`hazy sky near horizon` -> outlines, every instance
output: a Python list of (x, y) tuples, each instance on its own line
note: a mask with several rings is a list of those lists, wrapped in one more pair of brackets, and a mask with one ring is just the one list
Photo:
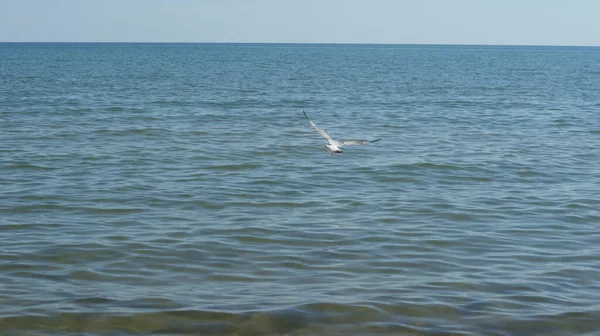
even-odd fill
[(0, 41), (5, 42), (270, 42), (317, 43), (472, 44), (551, 45), (577, 45), (600, 46), (600, 1), (596, 0), (333, 0), (0, 0)]

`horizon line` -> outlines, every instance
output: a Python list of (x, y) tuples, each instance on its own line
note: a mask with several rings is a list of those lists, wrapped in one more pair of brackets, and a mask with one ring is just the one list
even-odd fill
[(466, 43), (387, 43), (365, 42), (246, 42), (198, 41), (0, 41), (0, 43), (21, 43), (58, 44), (62, 43), (69, 44), (246, 44), (269, 45), (281, 44), (294, 45), (355, 45), (394, 46), (482, 46), (505, 47), (572, 47), (595, 48), (600, 47), (600, 45), (581, 45), (559, 44), (488, 44)]

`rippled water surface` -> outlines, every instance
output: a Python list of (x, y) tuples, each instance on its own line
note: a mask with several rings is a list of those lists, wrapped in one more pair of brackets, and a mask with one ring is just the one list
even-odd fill
[[(0, 44), (0, 335), (600, 335), (600, 48), (540, 47), (161, 44)], [(344, 147), (344, 154), (332, 156), (324, 150), (325, 141), (302, 116), (303, 109), (335, 139), (384, 139), (371, 145)]]

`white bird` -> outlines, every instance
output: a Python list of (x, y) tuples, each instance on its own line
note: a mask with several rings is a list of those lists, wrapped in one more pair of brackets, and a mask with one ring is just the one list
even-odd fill
[(381, 138), (373, 140), (356, 140), (336, 141), (331, 138), (326, 132), (315, 124), (307, 115), (303, 110), (304, 117), (305, 116), (313, 127), (324, 137), (328, 140), (329, 144), (325, 145), (326, 150), (332, 154), (332, 155), (344, 152), (339, 148), (345, 145), (359, 145), (371, 143), (381, 140)]

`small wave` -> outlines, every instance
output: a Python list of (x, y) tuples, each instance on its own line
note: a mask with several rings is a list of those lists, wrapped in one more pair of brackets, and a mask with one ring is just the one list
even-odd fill
[(40, 170), (47, 171), (59, 169), (58, 168), (43, 166), (30, 163), (26, 163), (24, 162), (22, 163), (13, 163), (6, 166), (6, 167), (10, 169), (27, 170)]
[(181, 106), (189, 106), (193, 105), (193, 103), (189, 101), (171, 100), (156, 100), (151, 102), (152, 104), (161, 105)]
[(65, 108), (66, 111), (73, 112), (92, 112), (93, 110), (94, 109), (85, 107), (87, 108), (81, 107), (83, 108)]
[[(282, 309), (266, 311), (238, 311), (176, 309), (180, 305), (173, 301), (157, 298), (141, 300), (139, 304), (132, 300), (119, 301), (102, 297), (77, 298), (72, 302), (81, 307), (120, 310), (125, 307), (148, 310), (136, 313), (76, 312), (57, 312), (49, 315), (29, 314), (7, 316), (0, 318), (3, 333), (51, 333), (55, 335), (87, 334), (100, 335), (116, 333), (121, 334), (200, 335), (311, 335), (321, 334), (352, 335), (377, 334), (388, 335), (405, 334), (414, 335), (431, 334), (456, 335), (487, 334), (491, 331), (500, 334), (530, 334), (532, 330), (542, 331), (548, 335), (557, 330), (566, 335), (579, 335), (598, 331), (597, 322), (600, 318), (600, 311), (577, 311), (546, 315), (511, 317), (499, 315), (492, 319), (480, 318), (464, 319), (465, 315), (478, 316), (480, 311), (495, 307), (486, 305), (448, 306), (434, 303), (419, 305), (399, 302), (395, 305), (388, 305), (365, 303), (344, 304), (336, 303), (313, 303)], [(471, 307), (472, 313), (468, 312), (466, 307)]]
[(200, 200), (198, 200), (193, 202), (194, 204), (199, 206), (205, 209), (216, 210), (222, 209), (226, 207), (225, 206), (224, 204), (210, 201)]
[(389, 168), (395, 170), (414, 171), (427, 170), (450, 171), (468, 169), (468, 167), (464, 167), (459, 165), (428, 162), (421, 163), (407, 164), (394, 165)]
[(72, 302), (76, 304), (87, 305), (110, 304), (111, 304), (117, 301), (104, 297), (88, 297), (86, 298), (76, 299)]
[(76, 206), (72, 207), (62, 207), (66, 210), (88, 213), (89, 214), (95, 214), (102, 215), (100, 214), (111, 215), (119, 215), (140, 213), (146, 210), (142, 208), (132, 207), (94, 207)]
[(237, 202), (229, 203), (230, 206), (243, 206), (257, 208), (282, 208), (286, 209), (293, 208), (310, 208), (316, 202), (312, 202), (300, 203), (294, 202), (272, 201), (264, 201), (262, 202)]
[(99, 134), (105, 134), (115, 136), (138, 135), (154, 135), (165, 130), (161, 128), (141, 128), (119, 129), (114, 129), (105, 128), (101, 129), (97, 129), (92, 132)]
[(260, 164), (227, 164), (225, 165), (216, 165), (210, 166), (207, 168), (211, 170), (224, 171), (236, 171), (249, 170), (261, 168), (263, 166)]

